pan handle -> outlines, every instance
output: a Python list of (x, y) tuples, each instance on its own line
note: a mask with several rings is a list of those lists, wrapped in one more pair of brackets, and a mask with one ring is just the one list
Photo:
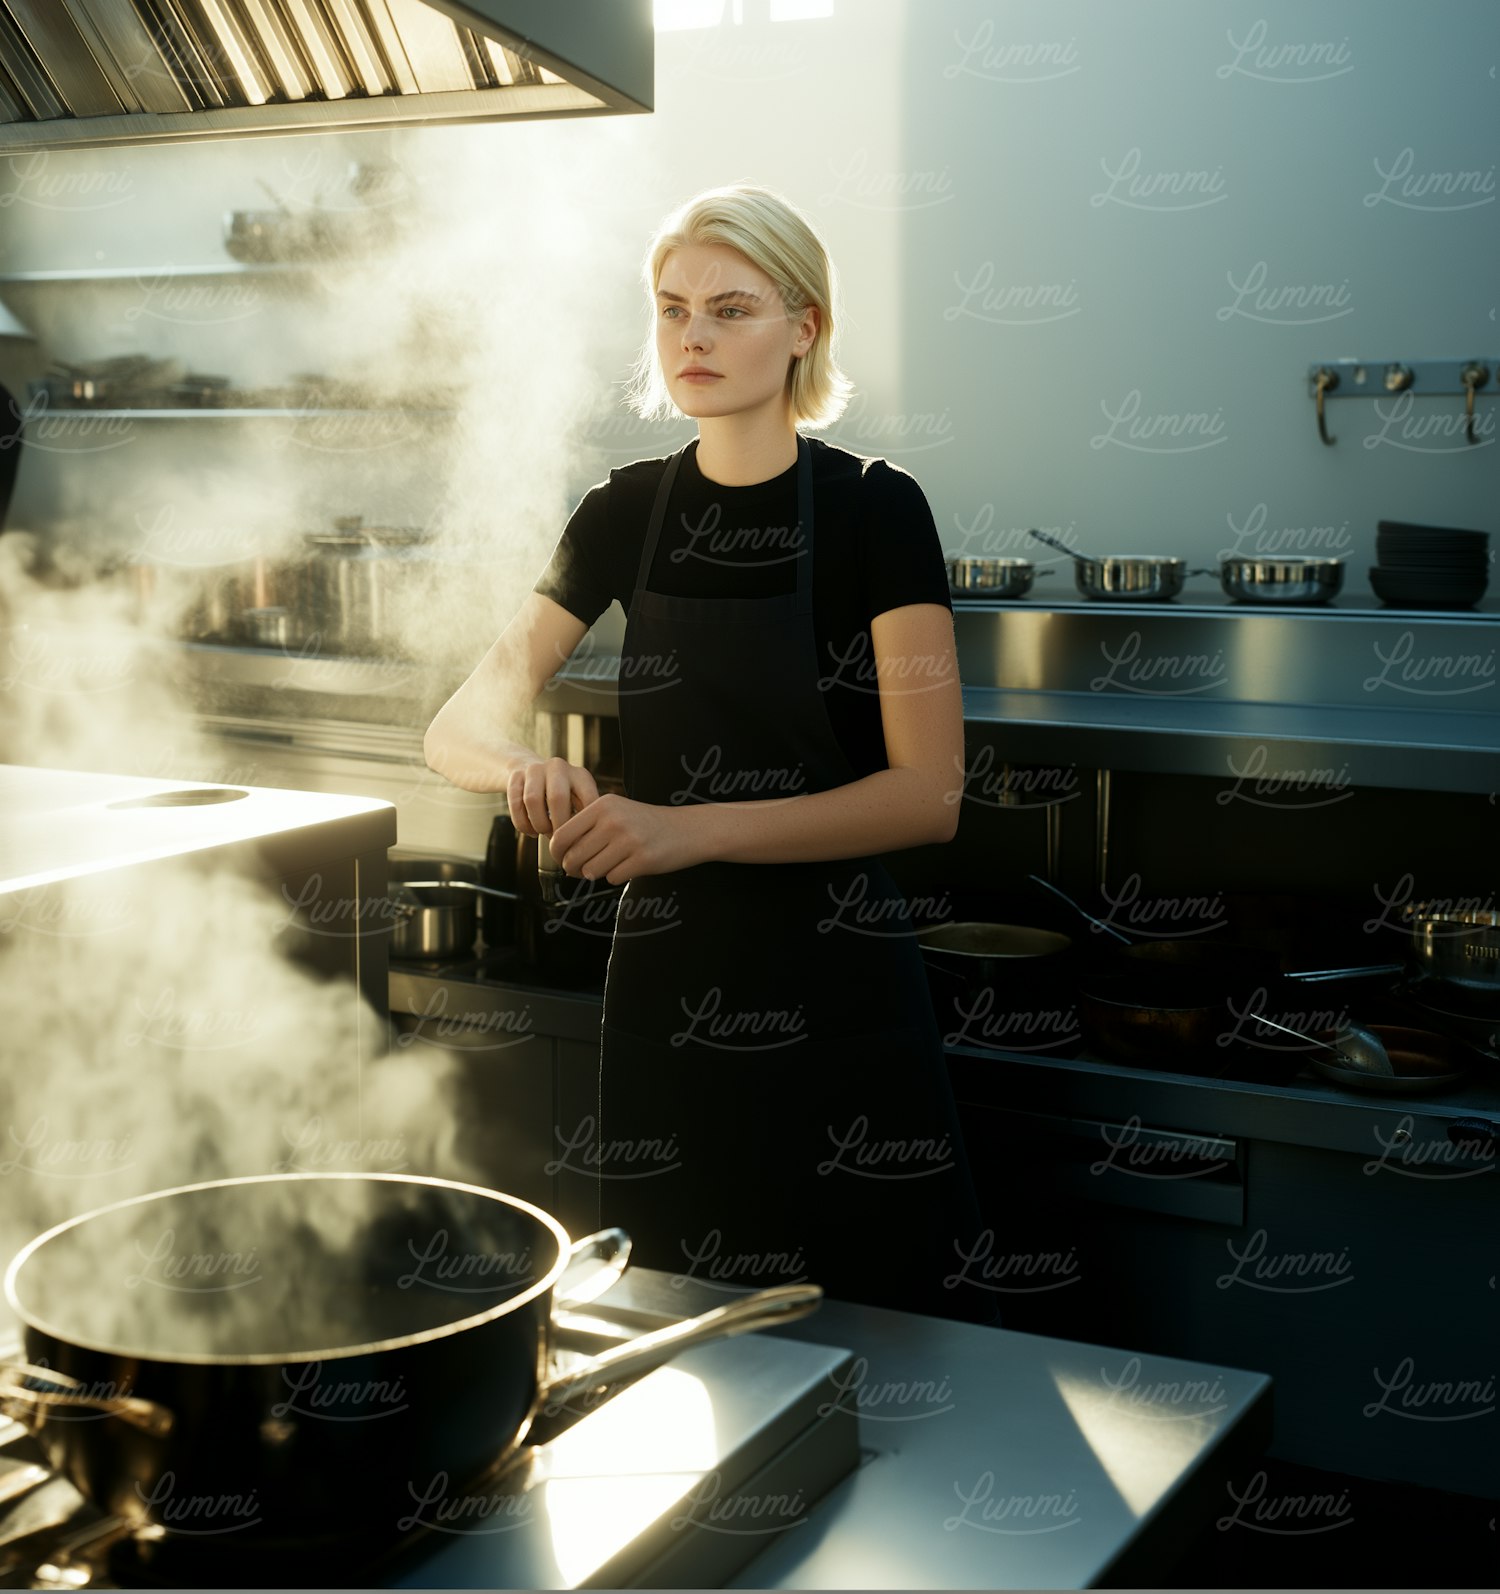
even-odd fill
[[(50, 1414), (79, 1411), (115, 1416), (157, 1438), (168, 1433), (173, 1425), (173, 1413), (167, 1408), (144, 1398), (125, 1396), (95, 1396), (87, 1393), (83, 1384), (67, 1375), (22, 1361), (0, 1363), (0, 1414), (18, 1421), (32, 1433), (37, 1433)], [(29, 1389), (22, 1380), (56, 1386), (50, 1390)]]
[(574, 1309), (595, 1301), (618, 1281), (626, 1269), (632, 1246), (629, 1236), (622, 1228), (611, 1228), (581, 1238), (570, 1247), (568, 1264), (552, 1295), (553, 1311)]
[(1307, 982), (1327, 981), (1344, 978), (1372, 976), (1398, 975), (1404, 973), (1404, 964), (1382, 964), (1376, 965), (1324, 970), (1286, 971), (1285, 978)]
[(1135, 945), (1129, 938), (1111, 926), (1095, 918), (1082, 909), (1074, 899), (1051, 882), (1034, 874), (1029, 874), (1028, 878), (1058, 897), (1089, 923), (1096, 930), (1107, 934), (1128, 946)]
[(456, 880), (408, 880), (390, 883), (393, 887), (399, 885), (409, 890), (430, 889), (458, 889), (514, 902), (522, 900), (518, 893), (487, 886), (470, 881)]
[(765, 1327), (795, 1321), (817, 1310), (823, 1299), (822, 1287), (811, 1284), (780, 1286), (754, 1293), (700, 1315), (645, 1334), (599, 1354), (572, 1371), (550, 1379), (539, 1389), (539, 1408), (552, 1414), (572, 1399), (620, 1379), (648, 1371), (691, 1346)]

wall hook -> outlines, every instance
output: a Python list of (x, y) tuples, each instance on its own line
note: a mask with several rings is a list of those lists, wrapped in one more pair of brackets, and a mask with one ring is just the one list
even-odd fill
[(1467, 442), (1471, 445), (1478, 443), (1475, 427), (1475, 397), (1477, 389), (1485, 385), (1489, 377), (1488, 369), (1482, 364), (1476, 361), (1471, 361), (1464, 366), (1460, 374), (1466, 391), (1465, 405), (1467, 421), (1466, 430)]
[(1339, 374), (1328, 366), (1320, 366), (1315, 373), (1315, 401), (1318, 432), (1324, 445), (1331, 446), (1337, 441), (1327, 432), (1324, 403), (1325, 393), (1334, 390), (1339, 384)]

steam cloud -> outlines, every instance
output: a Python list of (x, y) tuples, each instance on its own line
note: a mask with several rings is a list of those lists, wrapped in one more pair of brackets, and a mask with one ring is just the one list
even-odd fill
[[(512, 617), (550, 553), (578, 483), (656, 447), (661, 431), (621, 424), (617, 393), (643, 324), (634, 266), (648, 226), (671, 199), (650, 176), (628, 195), (591, 161), (598, 140), (632, 142), (629, 130), (529, 127), (405, 131), (389, 138), (281, 140), (51, 157), (49, 201), (34, 211), (18, 191), (0, 253), (11, 264), (18, 239), (55, 265), (70, 246), (85, 265), (96, 237), (118, 244), (112, 263), (151, 259), (153, 227), (173, 227), (178, 260), (216, 260), (220, 210), (252, 206), (261, 179), (288, 205), (360, 212), (381, 243), (368, 257), (193, 287), (143, 266), (139, 278), (59, 292), (9, 289), (6, 298), (55, 358), (82, 361), (142, 350), (256, 389), (316, 371), (338, 385), (319, 397), (329, 412), (301, 420), (108, 421), (68, 412), (30, 413), (13, 528), (0, 542), (0, 763), (211, 780), (226, 758), (193, 713), (191, 660), (174, 642), (206, 570), (252, 554), (290, 555), (337, 514), (425, 529), (424, 558), (413, 562), (387, 645), (430, 671), (439, 701)], [(452, 1081), (434, 1048), (382, 1056), (385, 1018), (363, 1007), (352, 987), (330, 988), (283, 955), (288, 907), (262, 883), (201, 858), (0, 897), (0, 977), (8, 1013), (0, 1065), (0, 1261), (54, 1222), (126, 1196), (198, 1180), (300, 1167), (426, 1171), (453, 1162)], [(357, 198), (348, 188), (349, 161), (386, 161), (385, 189)], [(127, 558), (153, 566), (149, 591), (108, 571)], [(108, 196), (59, 220), (68, 192)], [(452, 409), (437, 422), (401, 415), (395, 407)], [(198, 220), (185, 222), (182, 195), (203, 193)], [(361, 406), (391, 410), (375, 419), (332, 413)]]

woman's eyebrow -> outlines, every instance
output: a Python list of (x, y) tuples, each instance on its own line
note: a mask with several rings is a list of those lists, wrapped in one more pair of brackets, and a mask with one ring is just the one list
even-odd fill
[[(707, 302), (712, 305), (729, 299), (738, 298), (750, 299), (758, 303), (763, 302), (762, 296), (750, 290), (740, 289), (733, 289), (711, 296)], [(657, 297), (677, 303), (684, 304), (688, 301), (682, 296), (658, 288)]]

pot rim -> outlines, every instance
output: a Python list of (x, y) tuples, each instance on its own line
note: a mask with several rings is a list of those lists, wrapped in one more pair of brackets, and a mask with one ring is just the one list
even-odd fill
[(1162, 568), (1184, 566), (1186, 562), (1184, 558), (1159, 554), (1137, 553), (1107, 555), (1097, 559), (1083, 559), (1083, 564), (1094, 567), (1105, 567), (1136, 564), (1142, 564)]
[(1423, 903), (1407, 905), (1403, 911), (1414, 931), (1420, 934), (1421, 927), (1425, 924), (1455, 924), (1468, 926), (1479, 932), (1489, 929), (1500, 928), (1500, 910), (1488, 909), (1442, 908)]
[[(551, 1214), (518, 1197), (472, 1184), (431, 1176), (394, 1173), (300, 1172), (233, 1177), (173, 1187), (119, 1200), (65, 1220), (32, 1239), (12, 1258), (4, 1277), (4, 1300), (23, 1324), (62, 1343), (106, 1355), (169, 1365), (220, 1366), (275, 1366), (335, 1361), (436, 1341), (511, 1314), (550, 1293), (569, 1264), (571, 1241), (565, 1229)], [(56, 1235), (112, 1212), (202, 1190), (241, 1185), (339, 1180), (430, 1186), (473, 1193), (523, 1211), (552, 1233), (558, 1244), (558, 1256), (548, 1272), (525, 1290), (481, 1312), (409, 1335), (320, 1350), (229, 1354), (186, 1352), (165, 1355), (158, 1351), (102, 1344), (74, 1336), (23, 1308), (17, 1296), (16, 1281), (27, 1260)]]
[(1277, 567), (1283, 569), (1328, 571), (1341, 568), (1347, 561), (1342, 557), (1329, 557), (1319, 556), (1303, 558), (1299, 557), (1233, 555), (1222, 558), (1220, 562), (1221, 569), (1253, 567)]
[[(1064, 933), (1030, 925), (984, 921), (965, 920), (944, 922), (918, 927), (916, 937), (919, 949), (937, 952), (950, 956), (1021, 963), (1058, 955), (1071, 949), (1074, 941)], [(976, 929), (988, 931), (1015, 931), (1041, 940), (1046, 943), (1041, 949), (1031, 952), (978, 951), (938, 944), (928, 938), (942, 933)]]

